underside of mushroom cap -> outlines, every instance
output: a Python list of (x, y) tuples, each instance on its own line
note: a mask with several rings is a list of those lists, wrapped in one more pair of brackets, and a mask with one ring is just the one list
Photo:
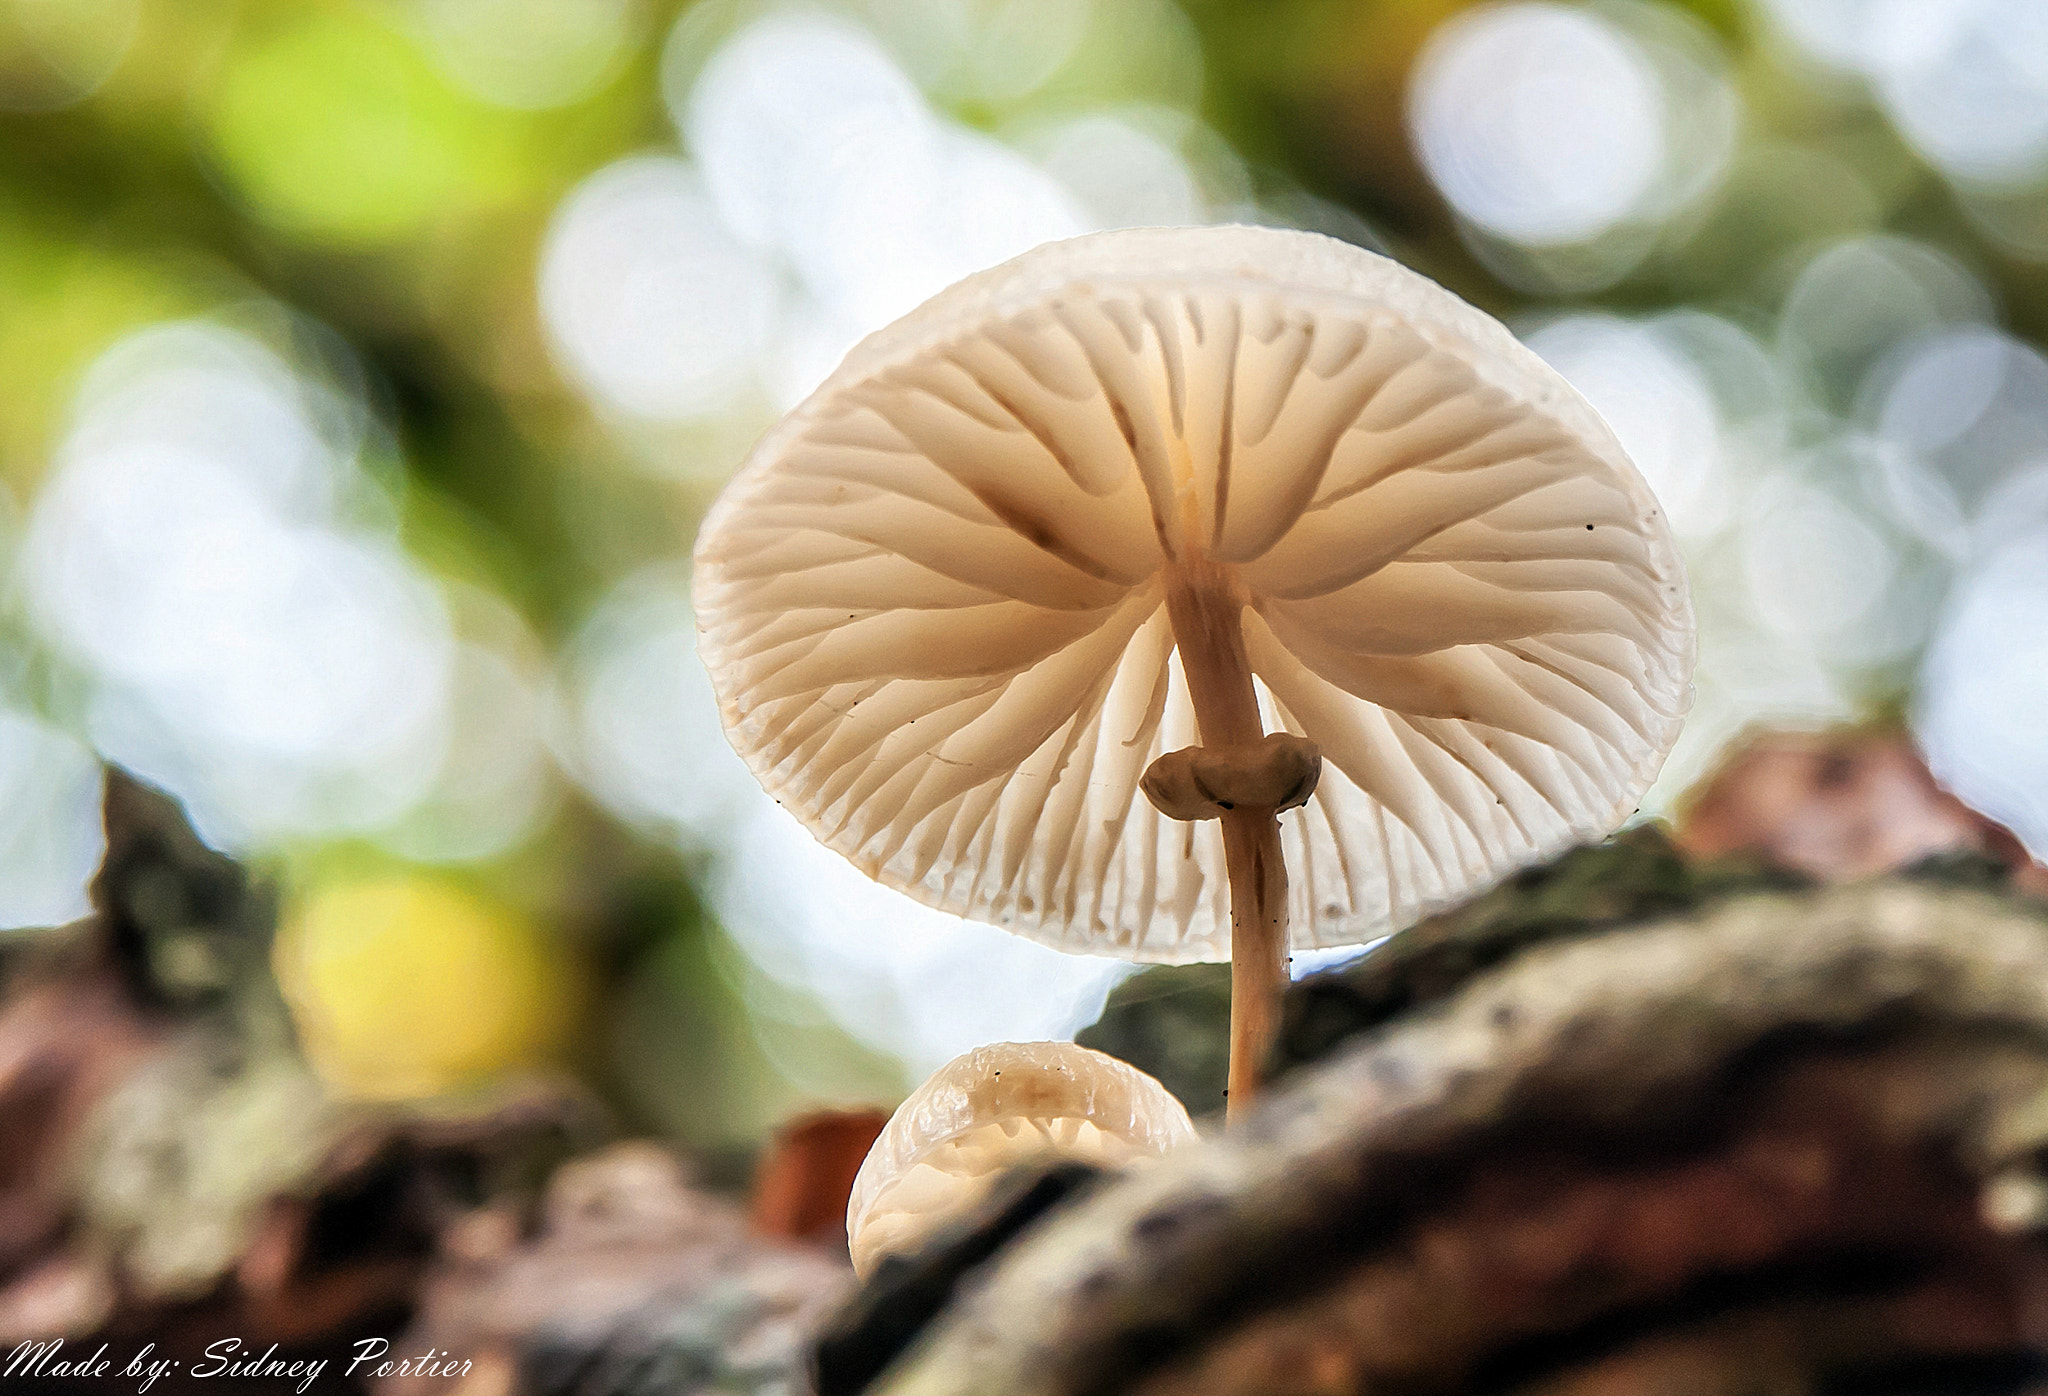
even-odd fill
[(767, 789), (826, 843), (887, 886), (1061, 948), (1163, 962), (1227, 957), (1230, 916), (1218, 826), (1167, 820), (1137, 790), (1152, 760), (1200, 739), (1163, 599), (1168, 573), (1191, 558), (1218, 562), (1243, 600), (1243, 635), (1267, 729), (1305, 735), (1323, 748), (1322, 781), (1302, 811), (1282, 821), (1297, 947), (1372, 940), (1575, 841), (1604, 836), (1632, 811), (1675, 737), (1688, 698), (1693, 634), (1683, 573), (1660, 509), (1606, 426), (1572, 389), (1495, 321), (1397, 263), (1315, 234), (1248, 228), (1126, 230), (1049, 245), (957, 285), (857, 347), (828, 381), (764, 439), (704, 523), (694, 578), (702, 643), (730, 737)]

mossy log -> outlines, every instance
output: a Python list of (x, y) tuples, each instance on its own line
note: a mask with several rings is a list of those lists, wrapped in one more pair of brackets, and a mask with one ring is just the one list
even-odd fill
[(1368, 1029), (1225, 1136), (1055, 1212), (1000, 1255), (874, 1389), (890, 1396), (1182, 1396), (1352, 1396), (1457, 1392), (1832, 1393), (2032, 1389), (2048, 1339), (2048, 1258), (2033, 1234), (2048, 1217), (2048, 919), (2037, 904), (1966, 886), (1900, 879), (1842, 887), (1741, 893), (1631, 928), (1532, 939)]

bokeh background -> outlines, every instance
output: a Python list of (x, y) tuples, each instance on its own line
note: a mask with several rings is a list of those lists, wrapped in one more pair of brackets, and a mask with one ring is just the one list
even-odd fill
[[(429, 1101), (539, 1069), (573, 1072), (622, 1123), (710, 1154), (742, 1149), (803, 1107), (881, 1101), (976, 1042), (1064, 1035), (1092, 1019), (1121, 969), (938, 916), (868, 884), (764, 799), (723, 742), (693, 649), (688, 560), (696, 520), (761, 429), (818, 382), (850, 344), (955, 279), (1048, 239), (1114, 226), (1244, 220), (1313, 228), (1395, 255), (1508, 321), (1604, 412), (1668, 506), (1691, 565), (1702, 630), (1695, 716), (1647, 810), (1667, 810), (1747, 725), (1903, 716), (1953, 789), (2048, 854), (2048, 99), (2048, 7), (2035, 0), (808, 0), (0, 0), (0, 922), (23, 935), (80, 916), (100, 849), (100, 762), (116, 762), (179, 797), (204, 839), (276, 879), (282, 908), (273, 966), (321, 1090), (339, 1099)], [(228, 972), (196, 935), (158, 965), (199, 987)]]

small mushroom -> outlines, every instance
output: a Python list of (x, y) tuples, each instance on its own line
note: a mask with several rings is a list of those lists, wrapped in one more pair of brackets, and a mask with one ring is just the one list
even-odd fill
[(1197, 1137), (1185, 1109), (1157, 1080), (1117, 1059), (1070, 1043), (996, 1043), (969, 1051), (940, 1069), (903, 1102), (878, 1138), (856, 1177), (847, 1209), (847, 1234), (854, 1268), (864, 1278), (872, 1274), (884, 1255), (912, 1250), (937, 1227), (970, 1211), (1007, 1170), (1052, 1156), (1115, 1169), (1158, 1155)]
[(1575, 391), (1489, 317), (1399, 264), (1316, 234), (1227, 227), (1125, 230), (1050, 244), (957, 285), (858, 345), (820, 389), (768, 433), (707, 517), (695, 553), (701, 645), (730, 738), (768, 791), (824, 841), (886, 886), (1060, 948), (1158, 962), (1233, 960), (1232, 1108), (1247, 1099), (1272, 1031), (1289, 950), (1369, 942), (1575, 842), (1603, 837), (1633, 811), (1675, 737), (1689, 696), (1693, 628), (1681, 565), (1658, 505), (1605, 424)]

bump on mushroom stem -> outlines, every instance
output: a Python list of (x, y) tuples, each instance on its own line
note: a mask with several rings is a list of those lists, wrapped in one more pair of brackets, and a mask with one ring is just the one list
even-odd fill
[(1274, 733), (1249, 744), (1217, 748), (1189, 747), (1166, 753), (1152, 763), (1141, 779), (1141, 787), (1152, 804), (1171, 819), (1190, 821), (1218, 818), (1235, 808), (1264, 809), (1277, 813), (1302, 806), (1314, 792), (1322, 771), (1321, 748), (1311, 740), (1285, 733)]

